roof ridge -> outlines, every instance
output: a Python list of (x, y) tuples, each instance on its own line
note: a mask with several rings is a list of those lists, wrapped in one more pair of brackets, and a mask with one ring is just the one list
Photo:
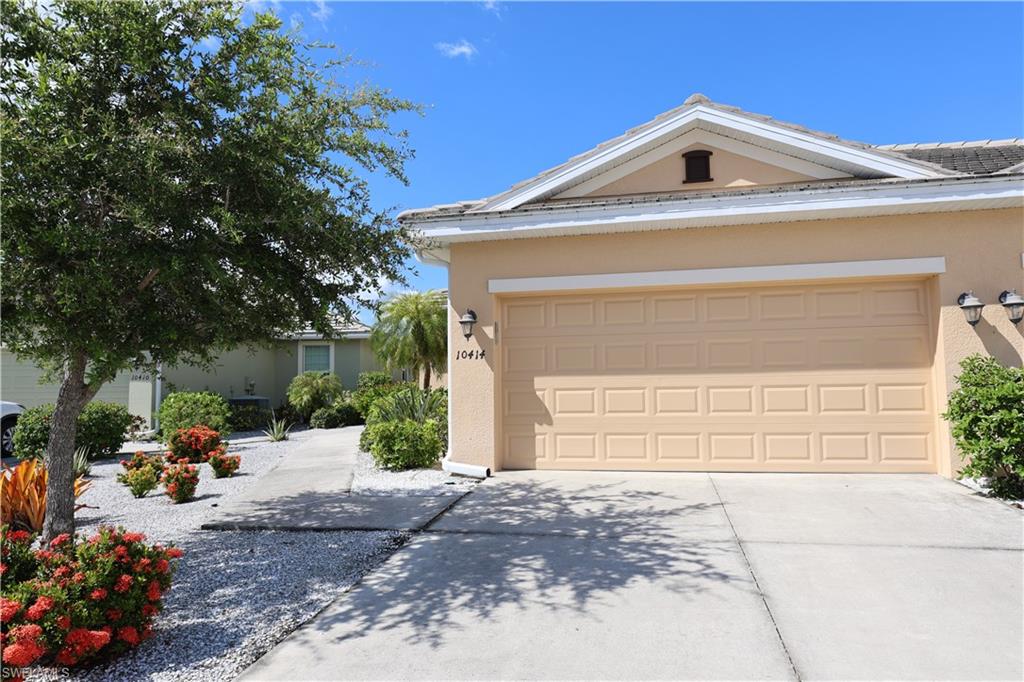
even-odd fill
[(1024, 146), (1024, 138), (1018, 137), (995, 140), (991, 139), (967, 141), (943, 142), (911, 143), (901, 143), (895, 144), (875, 145), (875, 148), (880, 149), (894, 151), (900, 151), (916, 149), (934, 149), (938, 148), (947, 149), (970, 147), (1022, 146)]

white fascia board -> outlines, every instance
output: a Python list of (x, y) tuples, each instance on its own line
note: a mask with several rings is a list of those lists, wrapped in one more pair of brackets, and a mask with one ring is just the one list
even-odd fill
[(945, 176), (939, 171), (913, 162), (827, 140), (792, 129), (703, 106), (697, 105), (651, 127), (558, 172), (514, 190), (500, 194), (472, 212), (476, 213), (508, 210), (543, 196), (550, 196), (569, 186), (578, 178), (598, 170), (618, 157), (629, 154), (663, 136), (695, 123), (703, 122), (772, 141), (790, 149), (796, 156), (801, 152), (830, 157), (843, 164), (853, 165), (877, 174), (907, 179), (919, 179)]
[(945, 273), (945, 257), (923, 257), (917, 258), (817, 263), (643, 272), (496, 279), (489, 280), (488, 291), (493, 294), (503, 294), (650, 287), (739, 284), (761, 282), (799, 281), (867, 277), (922, 276)]
[[(558, 194), (555, 198), (575, 198), (584, 196), (668, 156), (693, 145), (705, 145), (818, 179), (834, 179), (851, 176), (842, 171), (778, 152), (703, 129), (692, 129), (645, 153), (575, 185)], [(683, 161), (680, 157), (680, 170)]]
[(965, 180), (959, 179), (916, 185), (836, 187), (818, 190), (812, 189), (781, 191), (770, 194), (733, 195), (633, 204), (612, 203), (595, 206), (540, 210), (497, 216), (475, 213), (414, 223), (422, 236), (437, 243), (447, 244), (464, 241), (619, 232), (833, 219), (837, 218), (1017, 207), (1024, 205), (1024, 177)]

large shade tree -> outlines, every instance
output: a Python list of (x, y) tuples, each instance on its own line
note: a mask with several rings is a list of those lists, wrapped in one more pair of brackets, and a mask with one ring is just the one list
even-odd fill
[(379, 318), (371, 334), (371, 345), (379, 360), (389, 369), (408, 369), (422, 373), (423, 389), (429, 389), (432, 375), (445, 371), (447, 356), (447, 297), (442, 290), (432, 290), (425, 292), (409, 292), (396, 295), (381, 306)]
[(404, 230), (372, 205), (365, 176), (376, 169), (404, 182), (403, 165), (410, 156), (403, 131), (395, 129), (392, 115), (417, 108), (373, 85), (352, 82), (347, 62), (334, 56), (333, 47), (308, 44), (270, 13), (248, 18), (241, 4), (205, 1), (114, 2), (2, 0), (2, 213), (2, 342), (20, 356), (48, 368), (60, 386), (44, 460), (50, 471), (44, 536), (73, 531), (73, 458), (75, 418), (102, 385), (124, 370), (167, 363), (208, 363), (220, 349), (269, 342), (276, 332), (310, 326), (330, 335), (332, 319), (350, 317), (358, 306), (371, 304), (376, 282), (399, 279), (408, 250)]

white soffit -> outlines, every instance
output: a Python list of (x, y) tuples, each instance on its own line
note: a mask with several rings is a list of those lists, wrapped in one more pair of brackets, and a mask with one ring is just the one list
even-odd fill
[(798, 281), (866, 277), (922, 276), (945, 273), (945, 257), (923, 257), (917, 258), (837, 262), (661, 271), (498, 279), (488, 280), (488, 292), (494, 294), (501, 294), (671, 286), (740, 284), (762, 282)]
[(831, 140), (766, 121), (701, 105), (695, 105), (584, 158), (557, 171), (495, 196), (482, 206), (471, 211), (476, 213), (509, 210), (531, 201), (543, 200), (566, 190), (584, 178), (591, 177), (615, 166), (627, 159), (643, 154), (677, 136), (696, 128), (730, 137), (859, 177), (871, 178), (892, 177), (907, 179), (942, 177), (949, 174), (938, 169), (890, 154)]

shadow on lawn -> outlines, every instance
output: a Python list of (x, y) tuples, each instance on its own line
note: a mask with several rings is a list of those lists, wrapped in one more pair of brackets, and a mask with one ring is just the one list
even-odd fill
[[(614, 485), (589, 485), (569, 492), (541, 482), (520, 482), (477, 488), (451, 511), (307, 627), (334, 634), (333, 643), (394, 629), (407, 643), (438, 647), (475, 623), (500, 618), (514, 618), (517, 610), (542, 608), (555, 612), (580, 613), (640, 582), (656, 583), (661, 590), (687, 599), (719, 583), (735, 583), (739, 589), (749, 588), (747, 573), (739, 574), (735, 547), (718, 503), (679, 499), (664, 491), (625, 490)], [(310, 632), (300, 630), (293, 638), (301, 645), (308, 642), (308, 656), (319, 659), (322, 640), (306, 637)]]

